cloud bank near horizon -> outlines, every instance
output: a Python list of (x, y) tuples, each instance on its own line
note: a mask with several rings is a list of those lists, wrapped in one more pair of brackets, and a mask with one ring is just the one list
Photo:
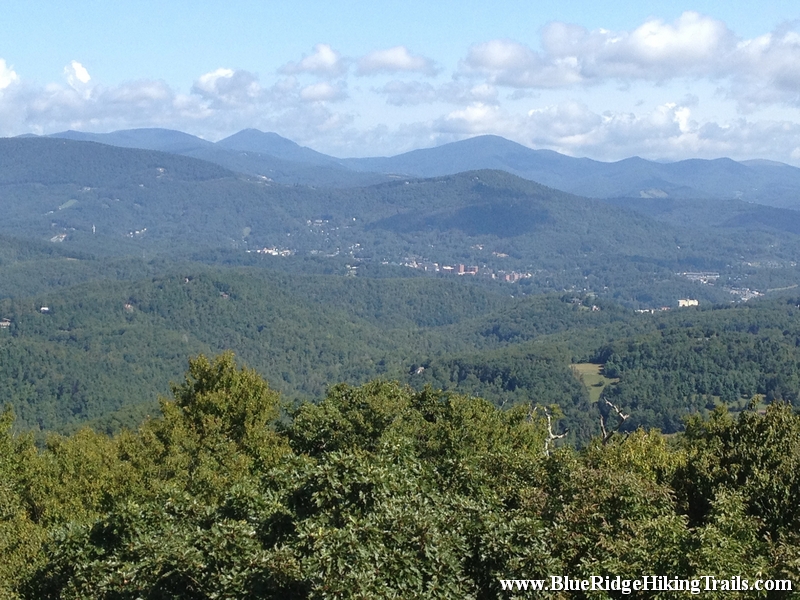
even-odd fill
[[(197, 76), (189, 91), (179, 91), (165, 81), (144, 79), (108, 86), (92, 78), (90, 68), (73, 59), (63, 69), (63, 82), (42, 85), (25, 79), (5, 57), (0, 58), (0, 134), (52, 133), (66, 129), (97, 131), (142, 127), (167, 127), (217, 139), (249, 126), (275, 131), (298, 142), (339, 156), (389, 154), (482, 134), (498, 134), (526, 145), (611, 161), (633, 155), (669, 159), (696, 157), (770, 158), (800, 165), (800, 33), (792, 23), (751, 39), (740, 38), (721, 21), (690, 11), (671, 22), (652, 19), (629, 31), (590, 30), (575, 24), (553, 22), (542, 28), (536, 47), (516, 40), (492, 39), (466, 47), (459, 63), (449, 68), (405, 46), (378, 48), (362, 56), (347, 56), (327, 43), (318, 43), (306, 54), (287, 62), (267, 79), (251, 71), (223, 66)], [(634, 95), (648, 98), (631, 103)]]

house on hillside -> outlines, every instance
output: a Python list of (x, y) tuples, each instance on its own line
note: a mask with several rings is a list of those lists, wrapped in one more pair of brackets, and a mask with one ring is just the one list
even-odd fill
[(9, 328), (11, 324), (11, 320), (6, 318), (4, 318), (0, 320), (0, 329), (5, 329)]
[(696, 299), (679, 299), (678, 302), (678, 306), (681, 307), (699, 306), (699, 301)]

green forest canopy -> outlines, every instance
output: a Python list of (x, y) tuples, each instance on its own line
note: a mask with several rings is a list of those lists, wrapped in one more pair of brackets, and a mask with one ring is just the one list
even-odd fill
[[(703, 575), (800, 581), (797, 558), (800, 551), (800, 418), (785, 404), (775, 403), (763, 413), (747, 409), (734, 419), (723, 409), (689, 421), (684, 435), (670, 439), (657, 432), (641, 430), (593, 440), (582, 450), (555, 445), (546, 407), (521, 406), (504, 411), (476, 398), (376, 381), (360, 387), (335, 385), (320, 404), (304, 404), (281, 417), (280, 398), (253, 370), (237, 368), (230, 353), (210, 361), (202, 356), (192, 361), (184, 383), (174, 386), (171, 399), (162, 401), (163, 416), (112, 437), (85, 429), (67, 437), (52, 435), (40, 450), (27, 435), (11, 434), (11, 413), (6, 413), (0, 433), (0, 591), (11, 598), (351, 598), (355, 597), (504, 598), (498, 579), (606, 575), (635, 578), (652, 573), (689, 578)], [(679, 595), (647, 593), (647, 597), (673, 598)]]

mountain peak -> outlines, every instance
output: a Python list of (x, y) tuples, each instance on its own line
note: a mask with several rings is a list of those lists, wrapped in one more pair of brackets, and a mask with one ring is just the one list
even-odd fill
[(338, 160), (334, 158), (298, 144), (273, 132), (265, 132), (252, 128), (247, 128), (217, 142), (217, 146), (229, 150), (241, 152), (251, 152), (273, 156), (280, 159), (321, 165), (327, 165), (338, 164)]

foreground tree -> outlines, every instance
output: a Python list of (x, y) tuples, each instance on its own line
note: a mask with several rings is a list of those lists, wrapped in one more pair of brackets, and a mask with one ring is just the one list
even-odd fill
[[(798, 577), (797, 467), (800, 463), (800, 418), (785, 406), (773, 406), (764, 414), (745, 412), (735, 419), (720, 411), (707, 421), (693, 420), (679, 440), (644, 431), (598, 438), (582, 451), (558, 444), (553, 411), (522, 406), (503, 411), (480, 399), (424, 389), (420, 393), (393, 383), (375, 382), (359, 387), (336, 385), (319, 404), (304, 404), (281, 421), (278, 397), (254, 371), (237, 368), (229, 353), (213, 360), (192, 359), (185, 383), (173, 387), (173, 399), (162, 401), (163, 416), (149, 421), (140, 430), (109, 438), (86, 431), (67, 438), (53, 438), (43, 450), (10, 433), (8, 416), (0, 440), (1, 535), (3, 592), (31, 598), (508, 598), (498, 579), (540, 579), (557, 573), (577, 577), (611, 574), (633, 579), (645, 574)], [(550, 597), (583, 597), (573, 592)]]

